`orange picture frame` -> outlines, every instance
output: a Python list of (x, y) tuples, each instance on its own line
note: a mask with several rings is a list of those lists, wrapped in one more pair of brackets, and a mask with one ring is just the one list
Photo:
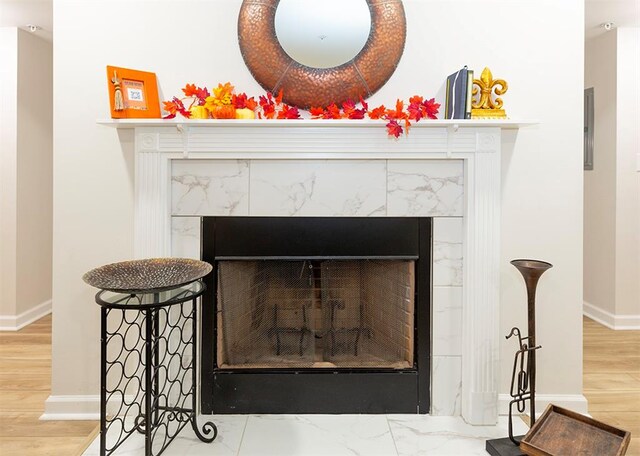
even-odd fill
[(156, 76), (154, 73), (112, 66), (107, 66), (107, 76), (111, 117), (116, 119), (129, 118), (160, 118), (161, 114)]

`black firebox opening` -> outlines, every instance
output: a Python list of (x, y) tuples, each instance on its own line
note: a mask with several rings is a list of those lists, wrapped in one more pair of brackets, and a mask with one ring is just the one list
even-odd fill
[(356, 218), (282, 217), (203, 217), (203, 259), (215, 267), (206, 279), (207, 291), (203, 297), (201, 340), (201, 410), (206, 413), (428, 413), (430, 397), (431, 218), (379, 217)]

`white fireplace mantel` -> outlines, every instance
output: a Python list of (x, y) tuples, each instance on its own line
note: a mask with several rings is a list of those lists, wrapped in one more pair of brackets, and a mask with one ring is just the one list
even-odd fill
[(463, 247), (462, 374), (462, 415), (468, 423), (480, 425), (496, 424), (498, 411), (498, 357), (500, 226), (501, 177), (501, 133), (503, 129), (516, 129), (536, 123), (507, 120), (425, 120), (412, 126), (408, 135), (396, 139), (388, 138), (383, 121), (358, 120), (288, 120), (284, 121), (232, 120), (105, 120), (98, 124), (119, 128), (135, 129), (136, 170), (135, 177), (135, 254), (138, 258), (171, 255), (171, 161), (178, 159), (218, 160), (223, 159), (248, 160), (301, 160), (316, 159), (339, 160), (462, 160), (464, 164)]

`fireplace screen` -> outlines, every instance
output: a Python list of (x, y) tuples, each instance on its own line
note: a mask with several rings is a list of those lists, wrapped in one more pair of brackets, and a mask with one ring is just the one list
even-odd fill
[(381, 368), (404, 369), (414, 367), (414, 261), (386, 260), (319, 260), (297, 261), (275, 260), (244, 261), (235, 260), (218, 262), (217, 339), (217, 365), (221, 368)]

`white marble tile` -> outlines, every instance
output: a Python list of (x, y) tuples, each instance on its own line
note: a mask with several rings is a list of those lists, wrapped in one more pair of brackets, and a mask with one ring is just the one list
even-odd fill
[(461, 369), (462, 365), (460, 356), (432, 356), (432, 390), (431, 411), (433, 416), (457, 416), (461, 414)]
[[(287, 415), (267, 416), (245, 415), (222, 415), (213, 417), (200, 416), (200, 425), (208, 418), (217, 423), (219, 435), (211, 445), (199, 441), (190, 427), (186, 427), (163, 454), (171, 456), (186, 455), (197, 456), (212, 455), (267, 456), (271, 455), (284, 456), (384, 455), (415, 456), (429, 455), (438, 456), (462, 456), (485, 455), (485, 439), (502, 438), (508, 436), (507, 417), (499, 417), (497, 426), (473, 426), (465, 423), (461, 417), (439, 417), (427, 415), (309, 415), (299, 416)], [(144, 454), (144, 436), (136, 434), (113, 454), (121, 456), (139, 456)], [(514, 430), (517, 436), (526, 433), (529, 428), (517, 417), (514, 421)], [(98, 437), (82, 455), (93, 456), (99, 455), (99, 439)]]
[(172, 217), (171, 248), (171, 256), (181, 258), (201, 259), (201, 217), (176, 217)]
[[(507, 417), (499, 417), (498, 426), (475, 426), (465, 423), (461, 417), (443, 417), (408, 415), (390, 415), (388, 419), (399, 456), (420, 456), (424, 455), (435, 456), (486, 456), (485, 443), (486, 439), (501, 438), (508, 436)], [(514, 431), (518, 434), (526, 433), (528, 427), (517, 417), (514, 421)]]
[(462, 287), (434, 287), (433, 292), (432, 329), (432, 356), (460, 356), (462, 353), (461, 349), (462, 329)]
[(366, 456), (383, 455), (396, 455), (395, 447), (385, 415), (269, 415), (267, 416), (250, 416), (238, 456), (318, 456), (359, 455)]
[(455, 160), (388, 160), (388, 216), (463, 216), (464, 189), (463, 162)]
[(248, 160), (197, 160), (172, 160), (171, 188), (172, 194), (172, 215), (248, 215), (249, 167)]
[[(238, 453), (248, 417), (244, 415), (218, 415), (214, 416), (200, 416), (198, 422), (201, 427), (207, 420), (215, 423), (218, 429), (218, 437), (210, 444), (199, 441), (190, 425), (186, 426), (168, 447), (163, 454), (169, 456), (181, 456), (185, 455), (198, 456), (211, 455), (234, 456)], [(112, 454), (119, 456), (139, 456), (144, 454), (144, 436), (136, 432)], [(99, 435), (84, 452), (82, 456), (94, 456), (99, 455)]]
[(301, 216), (382, 216), (386, 214), (386, 160), (252, 160), (250, 174), (250, 215)]
[(462, 286), (463, 264), (463, 219), (458, 217), (435, 217), (433, 224), (433, 286)]

